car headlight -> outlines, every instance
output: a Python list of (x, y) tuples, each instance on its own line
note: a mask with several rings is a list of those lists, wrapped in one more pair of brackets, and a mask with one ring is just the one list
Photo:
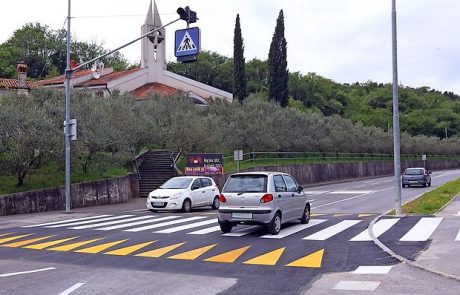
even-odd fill
[(169, 198), (172, 200), (178, 199), (181, 195), (180, 193), (178, 194), (173, 195)]

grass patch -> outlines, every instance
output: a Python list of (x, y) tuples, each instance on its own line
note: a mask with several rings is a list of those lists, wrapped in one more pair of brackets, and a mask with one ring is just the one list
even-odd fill
[(424, 194), (420, 197), (406, 204), (402, 208), (402, 212), (406, 214), (433, 214), (437, 212), (446, 204), (453, 199), (456, 195), (460, 193), (460, 178), (454, 181), (449, 182), (441, 186), (430, 192)]
[[(33, 170), (27, 175), (23, 186), (19, 187), (17, 185), (17, 180), (15, 176), (0, 175), (0, 195), (8, 194), (39, 189), (51, 187), (63, 186), (65, 182), (65, 172), (56, 165), (48, 165), (39, 169)], [(71, 171), (71, 182), (74, 183), (104, 179), (126, 175), (128, 171), (124, 168), (120, 167), (111, 167), (101, 171), (92, 170), (85, 174), (81, 170)]]

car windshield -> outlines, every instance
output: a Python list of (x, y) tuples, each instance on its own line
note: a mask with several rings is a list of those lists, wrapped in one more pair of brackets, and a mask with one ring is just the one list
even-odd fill
[(235, 175), (230, 177), (223, 188), (223, 192), (239, 192), (237, 193), (246, 192), (266, 192), (267, 182), (267, 175)]
[(423, 169), (407, 169), (404, 174), (407, 175), (423, 175), (424, 173), (423, 174)]
[(159, 187), (162, 189), (183, 189), (187, 188), (192, 180), (192, 178), (172, 178), (164, 183), (164, 184)]

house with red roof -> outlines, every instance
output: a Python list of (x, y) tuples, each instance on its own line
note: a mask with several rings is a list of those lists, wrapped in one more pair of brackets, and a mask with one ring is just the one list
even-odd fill
[[(170, 94), (178, 92), (186, 93), (196, 104), (207, 104), (209, 100), (216, 99), (224, 99), (228, 101), (233, 101), (233, 94), (168, 71), (166, 67), (167, 63), (166, 58), (166, 37), (165, 28), (161, 28), (156, 36), (152, 38), (154, 42), (151, 42), (148, 37), (141, 40), (141, 64), (139, 68), (119, 71), (115, 71), (111, 68), (105, 68), (100, 64), (96, 64), (92, 70), (82, 70), (74, 72), (71, 81), (71, 83), (74, 89), (87, 89), (94, 91), (95, 95), (103, 97), (110, 97), (113, 91), (117, 90), (123, 93), (130, 93), (137, 99), (142, 99), (152, 92), (156, 92), (162, 94)], [(151, 2), (148, 11), (145, 21), (141, 28), (141, 33), (144, 34), (152, 30), (163, 27), (156, 4)], [(65, 76), (60, 76), (37, 82), (40, 87), (64, 88)]]
[(37, 83), (27, 80), (27, 72), (28, 68), (26, 64), (21, 63), (16, 66), (18, 77), (18, 79), (10, 79), (0, 78), (0, 95), (8, 91), (17, 91), (26, 95), (28, 94), (29, 90), (37, 88)]

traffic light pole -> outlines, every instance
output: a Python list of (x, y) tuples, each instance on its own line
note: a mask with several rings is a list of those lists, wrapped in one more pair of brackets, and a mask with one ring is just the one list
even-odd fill
[(71, 134), (70, 109), (70, 102), (72, 86), (71, 83), (72, 73), (75, 71), (104, 57), (114, 53), (136, 42), (141, 39), (158, 31), (184, 18), (180, 17), (158, 28), (152, 30), (129, 42), (111, 51), (94, 58), (71, 69), (70, 60), (70, 44), (71, 38), (70, 34), (71, 26), (71, 0), (68, 0), (67, 34), (66, 39), (67, 52), (66, 61), (67, 65), (65, 75), (65, 212), (70, 214), (71, 208), (70, 179), (70, 154), (71, 150), (70, 141)]

